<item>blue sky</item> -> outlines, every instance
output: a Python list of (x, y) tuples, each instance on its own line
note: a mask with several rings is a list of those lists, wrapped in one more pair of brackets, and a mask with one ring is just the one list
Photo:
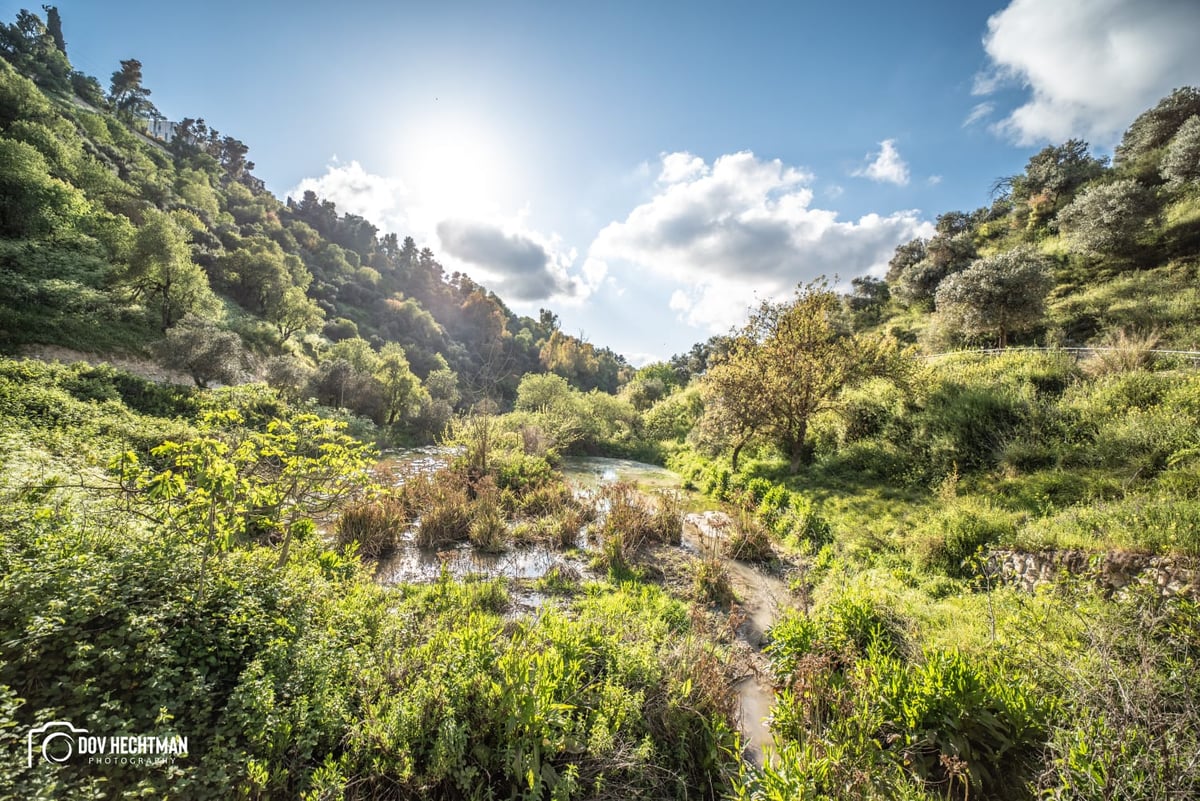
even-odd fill
[[(689, 3), (226, 2), (61, 1), (68, 53), (76, 67), (107, 83), (120, 58), (139, 58), (151, 98), (168, 118), (197, 117), (249, 144), (257, 173), (280, 198), (309, 187), (381, 226), (431, 247), (449, 269), (462, 269), (496, 291), (520, 314), (553, 307), (567, 330), (640, 361), (668, 356), (739, 322), (755, 298), (780, 297), (821, 273), (848, 279), (882, 269), (896, 244), (926, 232), (937, 213), (986, 205), (994, 179), (1019, 172), (1036, 149), (1078, 135), (1106, 154), (1133, 117), (1176, 86), (1200, 83), (1200, 4), (1192, 0), (993, 0), (989, 2)], [(6, 20), (23, 4), (3, 3)]]

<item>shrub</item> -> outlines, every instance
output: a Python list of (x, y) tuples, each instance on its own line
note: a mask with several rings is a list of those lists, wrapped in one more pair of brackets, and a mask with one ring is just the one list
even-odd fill
[(681, 544), (683, 525), (682, 498), (679, 493), (664, 490), (656, 493), (654, 506), (648, 525), (651, 538), (656, 541), (676, 545)]
[(958, 651), (927, 650), (920, 665), (909, 668), (894, 658), (876, 655), (861, 664), (857, 678), (867, 698), (877, 701), (884, 725), (877, 735), (896, 760), (928, 787), (943, 787), (954, 797), (1006, 798), (1024, 789), (1025, 782), (1032, 778), (1034, 760), (1046, 734), (1047, 708), (1036, 692), (1015, 676), (984, 665), (973, 665)]
[(744, 561), (767, 561), (775, 557), (767, 527), (748, 513), (744, 512), (740, 516), (734, 532), (725, 542), (723, 550), (729, 557)]
[(1012, 542), (1017, 531), (1013, 515), (980, 502), (969, 500), (955, 500), (934, 514), (918, 531), (917, 538), (918, 562), (922, 567), (939, 571), (951, 577), (963, 578), (973, 573), (968, 563), (982, 547), (1002, 542)]
[(435, 547), (469, 538), (471, 519), (471, 507), (465, 480), (457, 472), (442, 469), (436, 473), (414, 477), (402, 485), (399, 497), (406, 511), (418, 521), (416, 543), (421, 547)]
[(544, 456), (530, 456), (521, 451), (506, 451), (499, 455), (491, 469), (495, 477), (496, 484), (503, 489), (511, 489), (519, 495), (532, 491), (552, 480), (553, 469)]
[(728, 571), (718, 559), (702, 559), (696, 565), (692, 591), (693, 596), (698, 602), (715, 604), (722, 607), (727, 607), (736, 599), (733, 590)]
[(401, 503), (393, 497), (384, 496), (356, 502), (343, 509), (335, 527), (335, 541), (344, 548), (352, 543), (358, 543), (358, 552), (364, 557), (375, 558), (395, 548), (410, 520)]
[(477, 549), (487, 552), (497, 552), (504, 549), (507, 528), (499, 500), (499, 494), (494, 483), (484, 480), (475, 486), (476, 496), (470, 507), (469, 539)]
[(1092, 352), (1080, 365), (1087, 375), (1094, 377), (1146, 369), (1150, 367), (1154, 358), (1153, 350), (1159, 345), (1159, 335), (1154, 332), (1131, 332), (1123, 329), (1114, 334), (1111, 334), (1103, 340), (1100, 348)]

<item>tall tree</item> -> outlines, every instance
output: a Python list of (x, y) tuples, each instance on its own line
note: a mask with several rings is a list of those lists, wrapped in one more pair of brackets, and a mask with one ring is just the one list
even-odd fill
[(114, 104), (118, 111), (133, 114), (148, 111), (152, 106), (149, 100), (150, 90), (142, 86), (142, 64), (137, 58), (120, 61), (121, 68), (113, 73), (111, 78), (110, 99)]
[(787, 455), (793, 474), (811, 458), (811, 448), (806, 440), (809, 422), (816, 413), (836, 406), (842, 388), (870, 376), (903, 375), (905, 362), (899, 358), (894, 342), (878, 337), (846, 334), (836, 326), (839, 298), (822, 282), (801, 286), (789, 303), (762, 302), (745, 327), (733, 335), (729, 349), (710, 366), (705, 379), (706, 415), (718, 415), (719, 427), (731, 433), (735, 457), (751, 437), (763, 436), (775, 444)]
[(275, 326), (281, 337), (281, 343), (286, 341), (294, 334), (315, 330), (324, 319), (324, 312), (299, 286), (289, 286), (279, 296), (268, 301), (265, 312), (266, 318)]
[(976, 261), (967, 270), (948, 277), (937, 290), (937, 305), (939, 313), (966, 333), (973, 335), (996, 335), (999, 348), (1007, 347), (1009, 334), (1031, 329), (1041, 321), (1044, 311), (1044, 301), (1052, 282), (1045, 259), (1033, 248), (1027, 246), (1005, 251)]
[(142, 298), (157, 312), (163, 332), (188, 313), (206, 316), (215, 312), (219, 305), (202, 269), (192, 261), (185, 231), (167, 213), (151, 210), (148, 214), (146, 223), (139, 229), (123, 281), (133, 289), (135, 296)]
[(392, 425), (400, 419), (410, 416), (419, 408), (421, 391), (419, 379), (412, 373), (404, 349), (398, 344), (389, 342), (381, 349), (375, 375), (383, 387), (383, 391), (387, 425)]
[(66, 55), (66, 44), (63, 36), (61, 16), (56, 6), (46, 5), (41, 6), (46, 13), (46, 28), (53, 41), (55, 46), (62, 54)]

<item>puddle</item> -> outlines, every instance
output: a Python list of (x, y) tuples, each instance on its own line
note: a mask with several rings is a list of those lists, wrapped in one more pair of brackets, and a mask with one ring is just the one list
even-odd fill
[(433, 473), (442, 468), (448, 466), (457, 451), (453, 448), (438, 446), (420, 448), (386, 451), (381, 454), (381, 459), (375, 467), (376, 474), (390, 472), (395, 479), (396, 485), (402, 484), (406, 479), (417, 475)]
[[(752, 564), (724, 556), (721, 549), (725, 540), (734, 530), (734, 522), (723, 512), (707, 511), (685, 515), (682, 548), (702, 558), (717, 558), (725, 568), (738, 601), (731, 613), (742, 618), (736, 629), (738, 637), (757, 653), (765, 645), (766, 633), (786, 608), (792, 606), (791, 593), (785, 580)], [(739, 705), (740, 727), (746, 739), (745, 758), (761, 766), (774, 747), (768, 724), (774, 693), (770, 682), (756, 670), (735, 684)]]
[(604, 484), (623, 481), (636, 483), (643, 491), (653, 491), (659, 489), (679, 489), (681, 485), (680, 476), (664, 468), (630, 460), (601, 457), (563, 457), (561, 470), (567, 479), (576, 482), (586, 489), (595, 489)]
[(428, 582), (437, 580), (444, 571), (454, 578), (459, 579), (469, 576), (516, 579), (538, 579), (557, 566), (569, 567), (581, 573), (585, 570), (582, 562), (545, 547), (519, 547), (500, 553), (482, 553), (464, 543), (445, 549), (425, 549), (412, 546), (402, 549), (380, 560), (376, 573), (377, 580), (385, 584), (412, 582)]

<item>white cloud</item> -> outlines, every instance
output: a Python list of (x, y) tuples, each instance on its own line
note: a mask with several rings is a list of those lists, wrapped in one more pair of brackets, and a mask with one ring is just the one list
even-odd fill
[(662, 361), (663, 357), (657, 354), (645, 352), (633, 352), (624, 354), (629, 364), (636, 368), (640, 368), (656, 362)]
[(940, 175), (931, 175), (926, 179), (929, 186), (936, 186), (942, 183), (944, 177)]
[(685, 152), (668, 153), (661, 154), (662, 168), (657, 181), (662, 184), (668, 184), (690, 179), (707, 173), (708, 167), (702, 159)]
[(896, 148), (894, 139), (888, 139), (880, 142), (880, 150), (869, 164), (862, 168), (854, 171), (852, 175), (858, 177), (864, 177), (877, 182), (887, 182), (902, 186), (907, 184), (909, 180), (909, 169)]
[[(699, 169), (689, 160), (664, 156), (663, 175), (679, 175), (673, 182), (661, 180), (652, 199), (634, 208), (624, 221), (610, 223), (597, 236), (589, 250), (587, 262), (606, 265), (621, 262), (677, 285), (668, 305), (690, 324), (720, 331), (743, 320), (747, 307), (764, 297), (780, 298), (789, 295), (796, 285), (823, 275), (856, 276), (870, 271), (881, 275), (897, 244), (931, 231), (915, 211), (900, 211), (885, 217), (871, 213), (854, 222), (839, 221), (834, 211), (812, 208), (812, 175), (774, 160), (760, 160), (748, 151), (721, 157)], [(688, 165), (685, 171), (667, 171), (666, 163)]]
[(527, 229), (486, 221), (467, 219), (448, 219), (437, 223), (437, 235), (445, 254), (483, 269), (486, 274), (500, 283), (494, 289), (507, 299), (530, 302), (552, 298), (581, 300), (591, 294), (603, 279), (606, 272), (594, 266), (580, 275), (571, 275), (569, 270), (578, 257), (574, 248), (564, 251), (559, 240)]
[(1004, 81), (1028, 88), (1029, 98), (997, 125), (997, 130), (1023, 145), (1063, 141), (1076, 135), (1104, 145), (1113, 144), (1134, 118), (1176, 87), (1195, 83), (1200, 73), (1200, 49), (1197, 45), (1197, 32), (1200, 28), (1200, 4), (1194, 0), (1015, 0), (989, 19), (984, 45), (992, 66), (976, 78), (976, 93), (989, 94)]
[(968, 127), (986, 118), (992, 114), (995, 109), (995, 104), (991, 102), (982, 102), (975, 105), (968, 114), (962, 123), (962, 127)]
[(405, 193), (404, 184), (400, 180), (368, 173), (356, 159), (341, 165), (334, 156), (333, 163), (327, 165), (326, 174), (320, 177), (304, 179), (288, 194), (298, 201), (306, 191), (314, 191), (320, 198), (332, 201), (340, 213), (350, 213), (361, 216), (385, 230), (395, 230), (391, 222), (398, 209), (400, 200)]
[(340, 214), (350, 213), (362, 216), (383, 230), (411, 236), (421, 245), (441, 243), (436, 256), (449, 271), (463, 271), (511, 301), (536, 302), (553, 298), (564, 305), (578, 304), (596, 290), (607, 277), (604, 263), (587, 264), (573, 275), (571, 270), (579, 255), (574, 248), (566, 248), (556, 235), (547, 236), (525, 225), (531, 211), (525, 206), (509, 218), (447, 217), (436, 207), (420, 204), (400, 179), (368, 173), (357, 160), (342, 164), (335, 157), (322, 176), (303, 179), (288, 195), (299, 200), (305, 191), (314, 191), (320, 198), (332, 201)]

